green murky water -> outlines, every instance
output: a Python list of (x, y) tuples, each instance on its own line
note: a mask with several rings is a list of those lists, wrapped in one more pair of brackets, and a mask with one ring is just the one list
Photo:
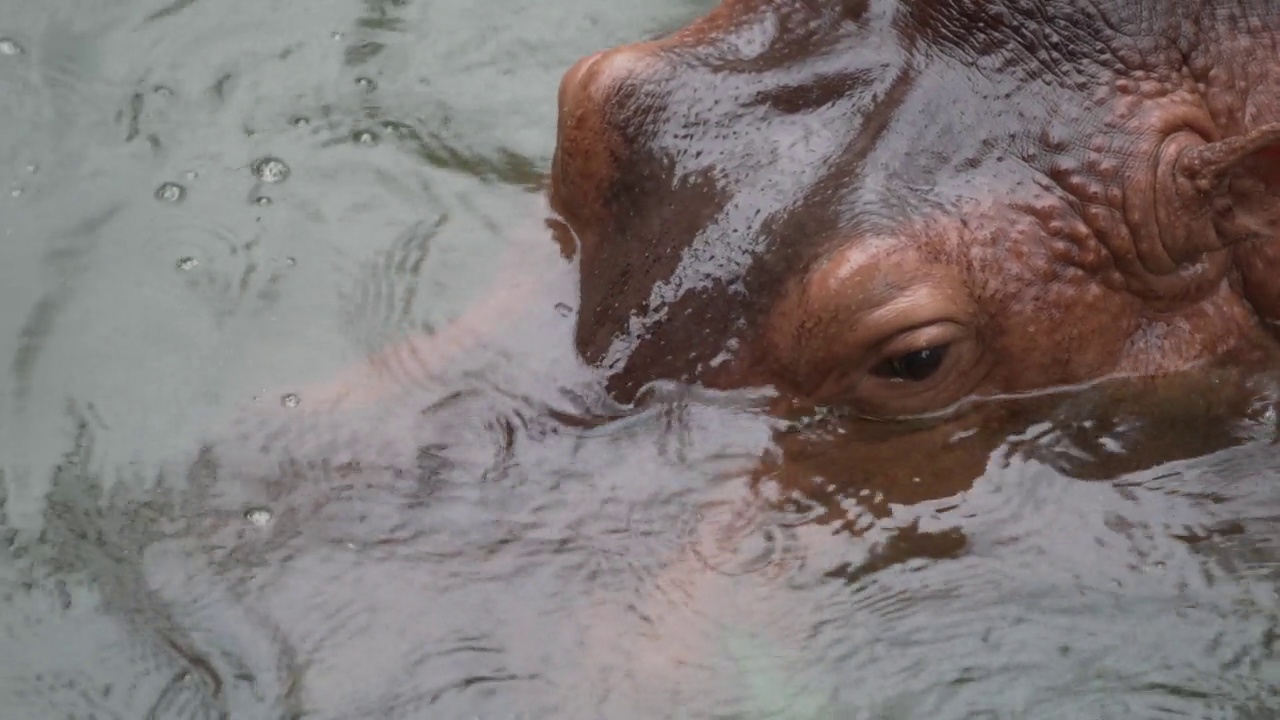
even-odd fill
[[(547, 229), (542, 183), (553, 150), (556, 82), (581, 54), (676, 27), (712, 5), (707, 0), (636, 3), (613, 0), (315, 0), (311, 2), (0, 0), (0, 705), (6, 718), (1141, 718), (1269, 718), (1280, 708), (1280, 661), (1276, 659), (1280, 498), (1274, 378), (1212, 372), (1177, 385), (1045, 397), (998, 427), (968, 427), (895, 446), (878, 430), (820, 423), (799, 433), (760, 412), (752, 398), (671, 391), (632, 411), (612, 407), (571, 351), (575, 272)], [(494, 297), (511, 297), (444, 344), (417, 342)]]

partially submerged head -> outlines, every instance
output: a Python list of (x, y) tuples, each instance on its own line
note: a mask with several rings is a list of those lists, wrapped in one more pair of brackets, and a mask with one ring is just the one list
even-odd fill
[(559, 140), (553, 173), (553, 202), (579, 237), (582, 287), (577, 340), (584, 357), (611, 370), (614, 391), (627, 398), (652, 379), (666, 378), (724, 387), (770, 383), (790, 395), (880, 418), (939, 411), (966, 397), (1012, 393), (1120, 375), (1168, 373), (1237, 349), (1273, 346), (1267, 323), (1280, 318), (1280, 291), (1264, 279), (1280, 271), (1280, 131), (1280, 78), (1250, 94), (1237, 91), (1249, 63), (1218, 53), (1201, 59), (1182, 50), (1218, 37), (1208, 18), (1180, 30), (1154, 26), (1135, 39), (1108, 28), (1140, 20), (1090, 2), (1038, 20), (1017, 2), (728, 0), (705, 18), (665, 38), (596, 54), (574, 66), (561, 83)]

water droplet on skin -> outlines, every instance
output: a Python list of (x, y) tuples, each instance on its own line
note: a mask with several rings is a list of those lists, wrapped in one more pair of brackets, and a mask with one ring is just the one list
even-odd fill
[(252, 171), (261, 181), (274, 184), (285, 181), (290, 175), (290, 169), (282, 160), (272, 157), (264, 157), (255, 161), (252, 165)]
[(185, 196), (185, 188), (176, 183), (170, 182), (165, 182), (158, 187), (154, 194), (155, 198), (163, 202), (174, 203), (181, 202)]
[(0, 38), (0, 55), (9, 56), (16, 56), (24, 53), (24, 49), (16, 41), (9, 38)]
[(179, 259), (176, 264), (176, 268), (181, 271), (188, 271), (194, 269), (199, 263), (197, 259), (189, 256), (186, 256)]
[(266, 508), (252, 508), (245, 511), (244, 515), (245, 519), (254, 525), (260, 527), (266, 526), (273, 518), (272, 512)]
[(260, 196), (254, 199), (254, 203), (258, 206), (263, 207), (270, 206), (273, 202), (271, 198), (266, 196)]
[(301, 401), (300, 396), (295, 393), (290, 393), (285, 395), (281, 399), (281, 404), (287, 408), (295, 408), (299, 406)]
[(358, 86), (367, 92), (371, 92), (377, 88), (377, 83), (372, 78), (364, 77), (358, 77), (355, 81)]
[(377, 144), (378, 140), (377, 136), (372, 131), (362, 130), (363, 131), (358, 131), (353, 134), (353, 141), (357, 144), (372, 146)]

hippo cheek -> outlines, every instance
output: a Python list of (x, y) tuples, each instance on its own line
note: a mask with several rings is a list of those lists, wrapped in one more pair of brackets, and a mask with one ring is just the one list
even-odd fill
[(1236, 263), (1240, 270), (1244, 294), (1260, 318), (1275, 337), (1280, 338), (1280, 283), (1277, 279), (1276, 268), (1280, 268), (1280, 234), (1274, 242), (1264, 244), (1260, 243), (1239, 248), (1235, 254)]
[[(1234, 258), (1241, 275), (1242, 287), (1246, 298), (1274, 335), (1280, 338), (1280, 282), (1277, 271), (1280, 266), (1280, 212), (1263, 213), (1254, 211), (1254, 239), (1234, 248)], [(1271, 148), (1256, 159), (1256, 168), (1250, 173), (1252, 182), (1238, 182), (1243, 197), (1240, 204), (1243, 208), (1280, 208), (1280, 148)]]
[(785, 497), (795, 493), (826, 510), (822, 520), (837, 525), (849, 522), (848, 501), (855, 501), (859, 509), (877, 518), (890, 515), (892, 506), (910, 506), (956, 496), (969, 490), (987, 468), (992, 455), (1005, 438), (1005, 424), (992, 417), (1001, 411), (993, 409), (932, 427), (911, 429), (893, 425), (852, 421), (833, 432), (810, 432), (780, 437), (778, 459), (765, 462), (759, 470), (761, 476), (779, 484)]
[(1013, 463), (1033, 463), (1080, 480), (1105, 482), (1247, 443), (1265, 426), (1276, 402), (1272, 388), (1256, 381), (1253, 372), (1232, 364), (1143, 380), (1114, 380), (1081, 389), (975, 403), (963, 412), (928, 422), (892, 423), (846, 420), (778, 436), (779, 453), (763, 462), (757, 477), (780, 485), (782, 498), (799, 496), (822, 509), (815, 521), (861, 532), (869, 521), (894, 515), (894, 507), (946, 508), (972, 488), (975, 481)]

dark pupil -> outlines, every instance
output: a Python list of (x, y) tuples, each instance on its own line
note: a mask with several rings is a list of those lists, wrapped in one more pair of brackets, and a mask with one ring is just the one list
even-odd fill
[(910, 381), (922, 381), (927, 379), (937, 371), (945, 358), (949, 346), (943, 345), (917, 351), (886, 360), (875, 369), (874, 373), (879, 376)]

